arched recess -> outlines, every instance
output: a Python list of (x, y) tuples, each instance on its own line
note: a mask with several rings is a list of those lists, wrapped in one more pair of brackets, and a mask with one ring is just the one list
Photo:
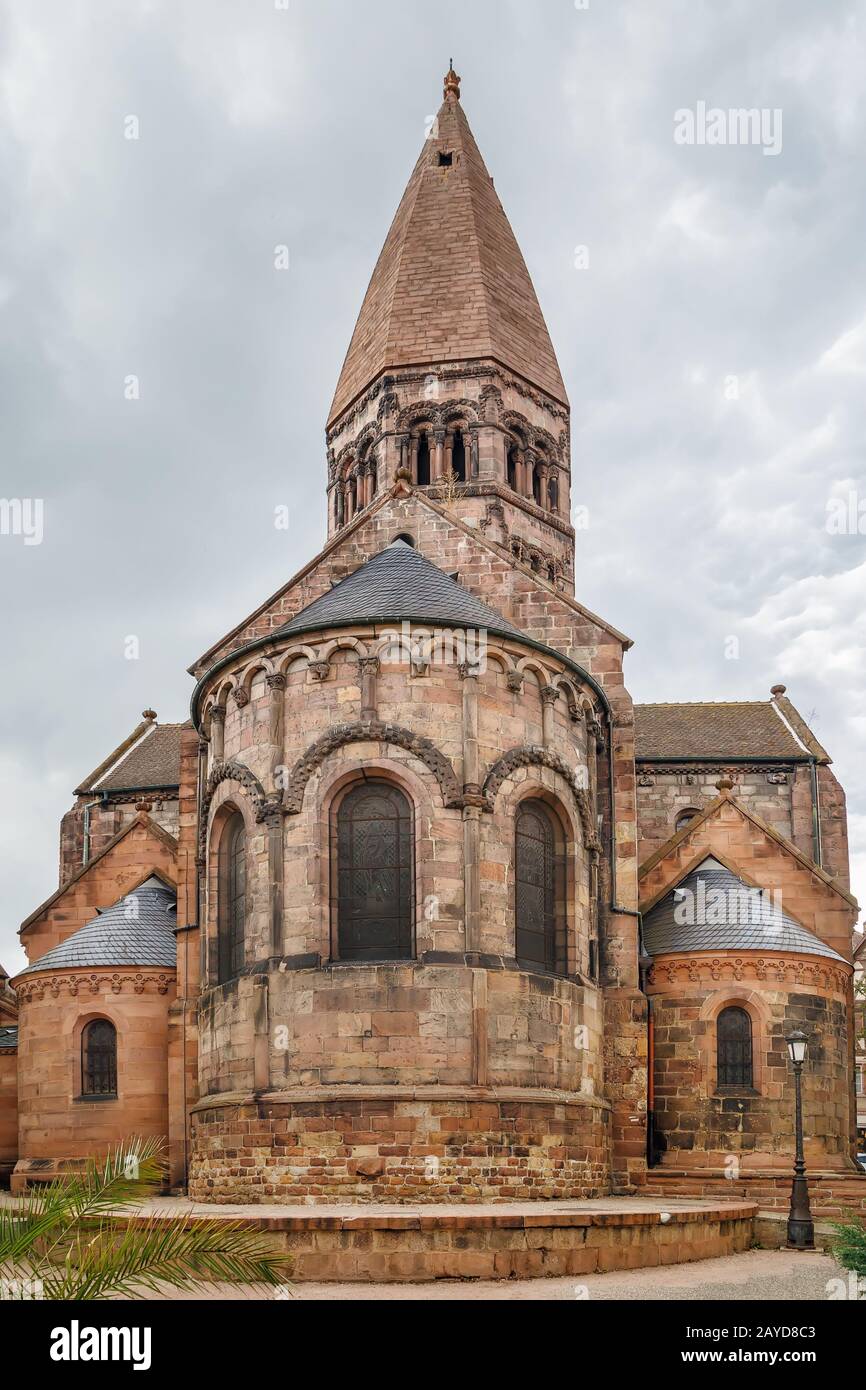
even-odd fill
[(567, 840), (562, 820), (549, 800), (529, 795), (516, 805), (514, 821), (514, 954), (521, 967), (565, 975), (569, 968), (569, 934)]
[(316, 741), (295, 764), (289, 776), (283, 799), (283, 809), (289, 814), (300, 814), (308, 781), (328, 756), (341, 747), (356, 742), (379, 742), (400, 747), (420, 759), (436, 778), (446, 807), (461, 807), (463, 803), (462, 791), (451, 763), (430, 740), (407, 729), (377, 721), (369, 721), (336, 727)]
[(765, 1057), (768, 1048), (771, 1013), (769, 1002), (757, 991), (731, 985), (724, 989), (713, 991), (704, 1001), (698, 1017), (703, 1026), (698, 1032), (704, 1095), (718, 1094), (718, 1018), (728, 1008), (738, 1008), (749, 1016), (751, 1026), (752, 1080), (747, 1090), (762, 1092), (764, 1081)]
[(209, 815), (211, 804), (218, 787), (228, 781), (235, 783), (247, 800), (256, 822), (261, 823), (279, 817), (280, 805), (269, 799), (262, 785), (249, 768), (235, 760), (217, 765), (209, 775), (203, 796), (199, 832), (200, 854), (203, 859), (207, 843)]
[(284, 853), (282, 849), (282, 809), (278, 801), (270, 801), (259, 780), (243, 763), (229, 762), (214, 768), (207, 781), (202, 800), (202, 818), (199, 825), (199, 858), (207, 873), (209, 911), (207, 915), (207, 976), (212, 985), (220, 981), (220, 916), (217, 912), (221, 897), (220, 841), (227, 819), (239, 812), (246, 821), (247, 835), (257, 826), (263, 826), (267, 845), (267, 883), (253, 883), (250, 895), (267, 894), (268, 916), (268, 937), (264, 944), (268, 954), (278, 955), (282, 947), (282, 902), (284, 898)]
[(217, 966), (219, 983), (224, 984), (236, 979), (242, 972), (246, 962), (246, 934), (248, 911), (247, 835), (243, 812), (227, 803), (222, 809), (216, 847), (218, 892), (217, 901)]
[(86, 1020), (82, 1020), (78, 1029), (78, 1054), (76, 1076), (77, 1084), (74, 1094), (82, 1099), (116, 1099), (118, 1095), (118, 1032), (115, 1022), (103, 1014), (89, 1016)]
[(517, 747), (504, 754), (489, 770), (483, 783), (482, 792), (487, 809), (492, 810), (498, 793), (504, 781), (519, 768), (542, 766), (559, 773), (566, 781), (573, 794), (578, 809), (585, 849), (598, 851), (600, 846), (593, 819), (593, 813), (589, 793), (580, 786), (576, 772), (561, 755), (551, 750), (539, 747)]
[(331, 801), (329, 820), (329, 851), (331, 923), (331, 959), (362, 962), (411, 959), (415, 952), (415, 833), (412, 801), (394, 779), (363, 775), (353, 777)]

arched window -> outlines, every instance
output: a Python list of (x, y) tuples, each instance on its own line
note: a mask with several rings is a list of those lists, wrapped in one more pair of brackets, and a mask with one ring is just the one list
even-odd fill
[(516, 818), (515, 875), (515, 954), (520, 965), (563, 974), (567, 972), (564, 878), (564, 859), (561, 830), (545, 805), (537, 800), (527, 800), (520, 804)]
[(517, 485), (518, 445), (512, 444), (509, 448), (507, 454), (507, 481), (508, 485), (512, 490), (517, 491)]
[(550, 476), (548, 484), (548, 501), (549, 509), (554, 513), (558, 513), (559, 503), (559, 486), (557, 476), (554, 474)]
[(431, 466), (429, 436), (425, 430), (419, 437), (417, 460), (417, 482), (419, 486), (429, 486), (431, 479)]
[(751, 1088), (753, 1083), (752, 1028), (750, 1015), (740, 1006), (733, 1006), (722, 1009), (717, 1020), (717, 1088)]
[(452, 470), (458, 482), (466, 482), (466, 448), (462, 428), (454, 431), (452, 454)]
[(81, 1033), (81, 1095), (100, 1096), (117, 1096), (117, 1038), (115, 1026), (108, 1019), (98, 1018), (87, 1023)]
[(340, 960), (386, 960), (411, 958), (413, 951), (413, 841), (411, 804), (401, 790), (386, 782), (366, 781), (354, 786), (343, 798), (336, 814), (335, 843), (332, 853), (336, 868), (337, 954)]
[(246, 884), (246, 830), (241, 812), (235, 812), (225, 826), (220, 842), (218, 935), (219, 957), (219, 982), (224, 983), (238, 977), (245, 963), (245, 934), (247, 901)]
[(700, 813), (696, 808), (686, 808), (678, 813), (675, 824), (675, 829), (677, 833), (681, 831), (693, 821)]

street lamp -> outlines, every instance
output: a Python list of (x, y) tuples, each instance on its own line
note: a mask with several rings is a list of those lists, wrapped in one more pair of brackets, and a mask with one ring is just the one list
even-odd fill
[(802, 1250), (814, 1250), (814, 1225), (811, 1214), (803, 1151), (803, 1134), (801, 1080), (808, 1042), (806, 1035), (800, 1031), (796, 1030), (785, 1038), (795, 1077), (795, 1119), (796, 1153), (787, 1231), (788, 1248)]

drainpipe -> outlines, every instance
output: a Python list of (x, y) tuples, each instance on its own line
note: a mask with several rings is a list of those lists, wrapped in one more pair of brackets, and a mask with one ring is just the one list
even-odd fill
[(82, 866), (86, 866), (90, 860), (91, 824), (91, 818), (90, 814), (92, 807), (105, 803), (108, 797), (103, 793), (93, 801), (86, 804), (84, 808), (83, 829), (83, 843)]
[(810, 765), (812, 812), (813, 849), (813, 857), (816, 864), (823, 868), (822, 856), (823, 852), (820, 819), (820, 804), (818, 774), (818, 763), (816, 758), (812, 757)]

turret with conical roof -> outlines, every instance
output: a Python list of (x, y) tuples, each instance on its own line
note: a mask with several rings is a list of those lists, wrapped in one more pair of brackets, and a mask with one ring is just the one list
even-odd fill
[(573, 534), (570, 527), (569, 407), (560, 369), (527, 267), (460, 103), (460, 79), (452, 66), (445, 78), (444, 99), (407, 186), (369, 284), (338, 383), (329, 418), (329, 534), (333, 535), (399, 478), (429, 489), (462, 519), (485, 528), (493, 519), (516, 556), (537, 556), (547, 576), (570, 588), (573, 575)]

